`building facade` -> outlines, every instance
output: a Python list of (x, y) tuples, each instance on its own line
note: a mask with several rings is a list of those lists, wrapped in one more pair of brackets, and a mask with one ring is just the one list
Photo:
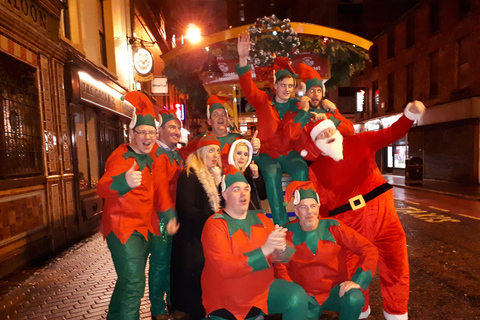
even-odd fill
[(368, 126), (383, 127), (384, 119), (392, 115), (400, 114), (408, 102), (415, 99), (423, 101), (427, 108), (425, 115), (409, 133), (406, 140), (393, 147), (393, 156), (397, 158), (398, 152), (403, 152), (406, 159), (415, 157), (423, 160), (423, 177), (429, 179), (478, 184), (480, 180), (479, 172), (480, 162), (479, 146), (480, 124), (480, 83), (477, 78), (480, 71), (480, 61), (475, 57), (480, 48), (480, 2), (473, 0), (450, 1), (446, 0), (423, 0), (392, 26), (373, 40), (374, 44), (370, 50), (371, 63), (363, 73), (353, 79), (353, 88), (364, 93), (364, 109), (356, 115), (356, 122), (361, 124), (361, 130), (369, 130)]
[[(106, 159), (117, 146), (128, 141), (128, 125), (135, 108), (121, 98), (125, 93), (132, 90), (140, 90), (149, 96), (157, 108), (173, 108), (179, 95), (161, 78), (164, 64), (159, 56), (171, 47), (166, 40), (162, 13), (149, 5), (149, 0), (78, 0), (14, 1), (0, 1), (0, 116), (2, 120), (0, 142), (0, 277), (65, 248), (98, 228), (103, 209), (103, 200), (96, 195), (96, 184), (103, 172)], [(158, 92), (154, 84), (163, 88)]]

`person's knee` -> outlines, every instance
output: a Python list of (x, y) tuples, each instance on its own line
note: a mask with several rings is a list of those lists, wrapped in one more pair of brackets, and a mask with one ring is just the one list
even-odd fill
[(357, 308), (361, 309), (363, 306), (365, 302), (365, 298), (363, 294), (360, 290), (356, 289), (351, 289), (345, 294), (343, 303), (348, 305), (352, 308)]
[(303, 288), (299, 286), (295, 286), (290, 289), (288, 297), (288, 301), (286, 301), (286, 305), (287, 305), (289, 309), (292, 308), (307, 308), (308, 302), (308, 296)]

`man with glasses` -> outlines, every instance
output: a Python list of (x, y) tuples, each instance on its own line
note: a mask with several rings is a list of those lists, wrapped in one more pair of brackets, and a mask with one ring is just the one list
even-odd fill
[[(309, 314), (307, 319), (318, 319), (324, 310), (339, 311), (341, 320), (355, 320), (359, 319), (365, 300), (363, 293), (368, 287), (376, 270), (378, 258), (378, 252), (374, 245), (364, 237), (338, 220), (327, 218), (319, 218), (320, 203), (313, 184), (308, 182), (291, 182), (287, 188), (285, 200), (289, 202), (293, 197), (297, 219), (283, 226), (287, 229), (287, 242), (292, 243), (296, 251), (290, 258), (289, 262), (278, 262), (274, 265), (276, 278), (294, 282), (303, 287), (309, 296)], [(353, 275), (349, 276), (347, 265), (347, 251), (359, 255), (359, 263)]]
[(97, 186), (97, 194), (105, 200), (104, 210), (101, 223), (101, 230), (109, 248), (118, 278), (110, 302), (107, 319), (125, 319), (138, 320), (141, 299), (144, 295), (146, 278), (145, 271), (148, 254), (149, 238), (153, 234), (159, 235), (159, 228), (158, 217), (154, 210), (154, 181), (152, 173), (153, 158), (150, 153), (155, 144), (157, 126), (153, 106), (149, 98), (140, 92), (134, 91), (126, 94), (124, 98), (136, 108), (135, 113), (130, 125), (130, 132), (131, 142), (120, 146), (108, 157), (105, 167), (105, 171)]
[(274, 222), (280, 225), (286, 224), (289, 220), (283, 201), (282, 180), (283, 173), (289, 174), (294, 181), (308, 181), (308, 167), (306, 161), (292, 147), (290, 141), (297, 139), (305, 126), (310, 120), (312, 116), (308, 111), (309, 106), (301, 105), (299, 100), (291, 97), (295, 87), (295, 81), (296, 75), (287, 58), (283, 57), (275, 58), (273, 68), (275, 72), (273, 88), (276, 93), (273, 97), (256, 87), (248, 63), (248, 56), (250, 48), (250, 34), (246, 31), (238, 39), (237, 49), (239, 57), (239, 63), (236, 68), (242, 90), (249, 103), (255, 108), (258, 121), (257, 130), (262, 147), (258, 156), (254, 158), (260, 169), (265, 181), (268, 199)]

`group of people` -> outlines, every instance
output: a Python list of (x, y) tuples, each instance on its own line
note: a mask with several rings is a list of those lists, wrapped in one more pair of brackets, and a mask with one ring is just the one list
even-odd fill
[[(238, 133), (230, 132), (228, 115), (223, 98), (211, 95), (207, 103), (207, 118), (212, 130), (196, 138), (185, 147), (176, 149), (180, 136), (181, 122), (170, 112), (155, 113), (149, 98), (139, 92), (128, 92), (125, 97), (137, 110), (130, 126), (131, 142), (120, 146), (109, 157), (97, 188), (99, 196), (105, 198), (105, 208), (101, 226), (118, 276), (106, 319), (139, 319), (139, 308), (146, 284), (145, 267), (149, 260), (148, 280), (152, 319), (198, 320), (203, 319), (262, 319), (265, 314), (282, 314), (284, 319), (318, 319), (324, 310), (340, 311), (340, 319), (367, 319), (370, 313), (368, 287), (378, 265), (385, 319), (408, 319), (409, 273), (405, 234), (395, 210), (391, 186), (385, 182), (375, 162), (375, 152), (402, 137), (426, 109), (420, 101), (414, 101), (408, 104), (402, 117), (390, 127), (379, 131), (354, 134), (353, 125), (340, 114), (332, 102), (324, 98), (325, 88), (317, 70), (300, 62), (295, 71), (286, 58), (276, 58), (274, 64), (274, 97), (255, 87), (247, 60), (250, 43), (249, 33), (244, 33), (238, 39), (239, 63), (236, 67), (242, 89), (249, 103), (256, 109), (258, 128), (250, 141)], [(290, 222), (284, 205), (292, 200), (297, 218)], [(260, 201), (267, 198), (272, 212), (273, 222), (262, 211)], [(285, 172), (293, 178), (283, 196), (281, 177)], [(302, 87), (302, 98), (292, 98), (295, 87)]]

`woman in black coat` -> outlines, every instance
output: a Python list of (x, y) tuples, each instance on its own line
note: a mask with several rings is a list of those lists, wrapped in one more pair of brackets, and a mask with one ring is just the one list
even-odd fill
[(261, 210), (260, 200), (264, 200), (267, 198), (264, 180), (256, 164), (252, 161), (253, 149), (251, 144), (248, 140), (242, 139), (234, 141), (230, 147), (228, 158), (228, 162), (242, 172), (250, 186), (251, 190), (251, 195), (249, 207), (249, 210)]
[(204, 224), (208, 217), (220, 210), (220, 197), (217, 187), (221, 180), (222, 170), (221, 171), (220, 144), (214, 135), (210, 134), (202, 137), (197, 146), (197, 150), (187, 158), (185, 170), (180, 173), (177, 185), (176, 200), (176, 208), (180, 227), (177, 234), (173, 237), (171, 267), (171, 300), (173, 308), (175, 308), (174, 319), (197, 320), (204, 318), (205, 312), (202, 303), (200, 279), (204, 264), (204, 257), (200, 238)]

